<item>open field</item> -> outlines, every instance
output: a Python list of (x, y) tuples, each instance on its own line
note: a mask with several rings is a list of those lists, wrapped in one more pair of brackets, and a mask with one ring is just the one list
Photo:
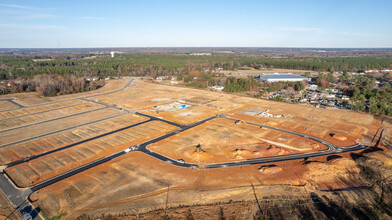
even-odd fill
[(271, 74), (272, 73), (291, 73), (299, 75), (302, 75), (308, 72), (313, 75), (317, 75), (318, 72), (316, 71), (305, 70), (285, 69), (263, 69), (259, 70), (253, 69), (249, 69), (251, 70), (242, 70), (230, 71), (228, 70), (222, 71), (226, 76), (241, 77), (243, 78), (249, 76), (257, 76), (263, 73)]
[[(361, 178), (362, 168), (358, 165), (359, 155), (368, 155), (363, 148), (345, 153), (332, 151), (339, 146), (348, 149), (360, 142), (375, 145), (384, 126), (379, 118), (366, 114), (343, 110), (311, 108), (303, 105), (296, 105), (238, 96), (226, 93), (160, 85), (137, 79), (128, 85), (126, 80), (111, 81), (98, 91), (48, 98), (35, 97), (34, 93), (16, 94), (13, 98), (27, 107), (0, 113), (0, 165), (10, 165), (4, 169), (6, 174), (17, 185), (29, 190), (31, 186), (43, 186), (29, 196), (35, 207), (39, 207), (45, 217), (53, 217), (65, 212), (65, 219), (75, 219), (81, 215), (94, 216), (101, 214), (122, 214), (133, 215), (183, 205), (204, 205), (234, 201), (253, 201), (256, 195), (262, 199), (266, 195), (289, 195), (295, 198), (305, 198), (310, 191), (317, 193), (323, 190), (369, 185), (369, 180)], [(210, 168), (206, 165), (218, 163), (252, 161), (259, 159), (324, 152), (329, 150), (334, 153), (298, 159), (239, 166), (223, 166), (219, 168)], [(372, 153), (371, 156), (387, 166), (391, 166), (391, 157)], [(252, 113), (266, 110), (273, 115), (285, 115), (280, 118), (265, 118)], [(103, 162), (76, 172), (79, 168), (102, 160)], [(308, 136), (322, 139), (323, 143)], [(50, 181), (65, 175), (69, 175), (54, 181)]]

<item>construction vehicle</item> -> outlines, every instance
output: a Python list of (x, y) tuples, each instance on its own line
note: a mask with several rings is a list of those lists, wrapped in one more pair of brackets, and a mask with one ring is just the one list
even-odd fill
[(242, 120), (238, 120), (234, 123), (237, 124), (241, 124), (245, 122)]

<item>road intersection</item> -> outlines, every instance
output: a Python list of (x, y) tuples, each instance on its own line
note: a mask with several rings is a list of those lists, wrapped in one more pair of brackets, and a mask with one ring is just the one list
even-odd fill
[[(176, 166), (194, 169), (200, 169), (199, 165), (186, 162), (171, 158), (148, 149), (149, 145), (193, 128), (211, 120), (219, 118), (235, 121), (239, 121), (239, 119), (228, 117), (223, 114), (219, 114), (188, 125), (181, 124), (139, 112), (131, 112), (113, 105), (109, 105), (101, 102), (88, 99), (92, 97), (114, 93), (122, 90), (126, 88), (132, 83), (132, 78), (123, 88), (107, 93), (100, 94), (79, 98), (74, 98), (86, 101), (90, 101), (104, 106), (104, 108), (115, 108), (126, 112), (124, 114), (133, 114), (149, 118), (148, 120), (131, 125), (71, 144), (57, 149), (8, 163), (3, 165), (0, 174), (0, 188), (19, 212), (20, 211), (31, 205), (29, 196), (34, 192), (48, 186), (91, 168), (132, 152), (139, 151), (164, 162)], [(38, 159), (41, 157), (102, 137), (133, 127), (138, 126), (152, 121), (160, 121), (177, 127), (179, 128), (161, 136), (157, 137), (135, 146), (131, 146), (106, 157), (101, 158), (87, 164), (83, 165), (54, 177), (26, 188), (21, 188), (17, 186), (7, 174), (5, 169), (19, 164)], [(262, 124), (242, 120), (244, 123), (262, 128), (270, 129), (306, 138), (320, 143), (327, 146), (327, 150), (308, 153), (303, 153), (270, 157), (266, 157), (232, 162), (208, 164), (203, 165), (203, 169), (214, 169), (268, 163), (307, 158), (361, 150), (369, 147), (369, 144), (358, 144), (348, 147), (339, 147), (322, 139), (310, 135)], [(49, 135), (48, 133), (2, 146), (0, 148), (4, 147)], [(40, 215), (36, 215), (34, 219), (40, 219)], [(69, 99), (61, 101), (68, 101), (74, 99)]]

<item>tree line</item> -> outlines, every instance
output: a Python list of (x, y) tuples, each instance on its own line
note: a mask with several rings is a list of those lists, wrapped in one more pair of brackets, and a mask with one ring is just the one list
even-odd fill
[(105, 81), (87, 81), (86, 79), (79, 77), (65, 77), (58, 75), (41, 74), (35, 76), (31, 79), (23, 80), (23, 79), (15, 82), (7, 83), (0, 85), (0, 94), (16, 93), (21, 92), (37, 92), (43, 96), (51, 96), (68, 94), (81, 92), (93, 90), (97, 89), (101, 87), (105, 84)]
[(92, 59), (80, 58), (80, 56), (72, 57), (63, 55), (52, 60), (46, 60), (38, 61), (26, 56), (0, 56), (0, 80), (10, 80), (19, 78), (28, 79), (40, 74), (58, 74), (63, 76), (94, 77), (104, 78), (109, 77), (130, 75), (135, 76), (174, 76), (187, 74), (192, 71), (209, 72), (221, 68), (225, 70), (235, 70), (241, 67), (246, 66), (257, 69), (268, 68), (277, 68), (307, 70), (320, 71), (361, 71), (369, 69), (387, 69), (392, 68), (392, 59), (388, 57), (367, 57), (321, 58), (304, 57), (276, 58), (267, 58), (261, 55), (242, 55), (234, 54), (228, 55), (196, 56), (191, 56), (184, 54), (170, 54), (151, 53), (147, 54), (120, 54), (113, 58), (106, 56), (98, 56)]

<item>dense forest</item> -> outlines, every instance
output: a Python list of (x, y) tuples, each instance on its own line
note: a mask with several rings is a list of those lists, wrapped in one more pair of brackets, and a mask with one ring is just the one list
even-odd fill
[(209, 72), (221, 68), (225, 70), (234, 70), (244, 66), (252, 67), (256, 69), (267, 68), (278, 68), (308, 70), (319, 71), (340, 71), (344, 70), (357, 72), (369, 69), (392, 69), (392, 59), (387, 57), (358, 57), (336, 58), (312, 58), (308, 57), (298, 58), (267, 58), (254, 55), (238, 55), (234, 54), (226, 55), (198, 56), (192, 56), (184, 54), (164, 54), (152, 53), (150, 54), (120, 54), (113, 58), (106, 56), (98, 56), (96, 57), (68, 55), (59, 56), (52, 60), (51, 57), (44, 57), (50, 59), (34, 60), (42, 57), (26, 56), (0, 56), (0, 80), (15, 79), (19, 78), (30, 79), (39, 74), (57, 74), (67, 77), (71, 76), (86, 77), (92, 77), (94, 76), (102, 78), (113, 76), (127, 75), (140, 76), (151, 76), (153, 77), (161, 75), (174, 76), (187, 74), (192, 71)]

